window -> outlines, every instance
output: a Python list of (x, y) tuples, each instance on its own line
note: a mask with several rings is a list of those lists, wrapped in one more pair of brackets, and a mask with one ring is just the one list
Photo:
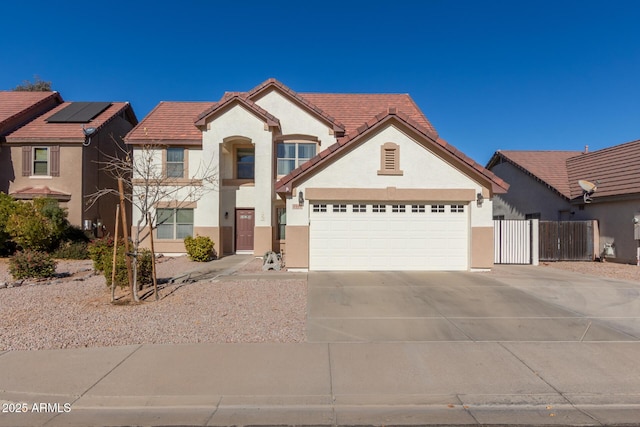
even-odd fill
[(286, 208), (277, 208), (276, 214), (277, 216), (278, 227), (277, 232), (277, 239), (280, 240), (284, 240), (285, 238), (286, 222)]
[(404, 205), (392, 205), (392, 212), (395, 213), (402, 213), (406, 211), (406, 206)]
[(333, 212), (346, 212), (346, 204), (334, 204), (333, 207)]
[(286, 175), (296, 168), (316, 155), (316, 143), (279, 143), (277, 146), (277, 175)]
[(185, 237), (193, 235), (193, 217), (194, 219), (193, 209), (162, 209), (158, 208), (156, 212), (157, 230), (157, 238), (160, 239), (174, 239), (172, 240), (184, 239)]
[(493, 215), (493, 220), (504, 220), (505, 218), (505, 216), (503, 215), (495, 215), (494, 217)]
[(366, 205), (362, 204), (355, 204), (353, 205), (352, 206), (352, 212), (357, 213), (366, 213)]
[(412, 212), (415, 213), (424, 213), (425, 211), (425, 205), (412, 205)]
[(313, 207), (313, 212), (326, 212), (327, 210), (327, 205), (325, 204), (314, 204)]
[(386, 212), (386, 205), (378, 205), (374, 204), (372, 207), (372, 211), (375, 213), (382, 213)]
[(42, 147), (34, 147), (33, 150), (33, 164), (32, 175), (43, 176), (49, 176), (49, 149)]
[(538, 212), (537, 213), (533, 213), (525, 214), (525, 218), (526, 220), (535, 219), (539, 219), (541, 218), (541, 214)]
[(166, 174), (167, 178), (184, 178), (185, 165), (184, 161), (185, 157), (185, 152), (184, 148), (179, 148), (171, 147), (166, 149)]
[(378, 170), (378, 175), (403, 175), (403, 173), (400, 169), (399, 161), (400, 161), (399, 149), (399, 145), (394, 143), (388, 142), (381, 146), (381, 167), (379, 171)]
[(445, 206), (443, 205), (431, 205), (431, 212), (434, 213), (444, 213), (445, 211)]
[(253, 147), (249, 148), (239, 147), (241, 148), (237, 148), (236, 157), (236, 179), (254, 179), (255, 175), (255, 150)]
[(452, 213), (463, 213), (464, 211), (464, 205), (451, 205), (451, 209), (450, 207)]

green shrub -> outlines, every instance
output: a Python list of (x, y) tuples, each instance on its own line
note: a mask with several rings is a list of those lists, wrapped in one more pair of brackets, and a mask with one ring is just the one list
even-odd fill
[(23, 249), (28, 249), (44, 251), (49, 251), (57, 247), (65, 232), (70, 226), (66, 218), (67, 212), (58, 206), (56, 200), (45, 198), (34, 199), (32, 203), (28, 202), (18, 202), (14, 210), (9, 217), (7, 221), (6, 230), (12, 238), (13, 241)]
[(194, 238), (188, 235), (184, 240), (184, 242), (189, 258), (194, 261), (201, 262), (205, 262), (209, 261), (213, 258), (214, 252), (213, 254), (214, 243), (209, 237), (203, 236), (197, 236)]
[(15, 279), (36, 278), (43, 278), (52, 277), (55, 273), (56, 263), (49, 254), (43, 252), (28, 250), (24, 250), (16, 253), (9, 261), (9, 271)]
[(14, 212), (17, 206), (17, 202), (12, 197), (0, 192), (0, 255), (7, 255), (12, 253), (15, 249), (15, 243), (11, 240), (11, 236), (6, 230), (6, 226), (9, 218)]
[(93, 262), (94, 271), (99, 272), (104, 272), (104, 262), (111, 264), (113, 255), (113, 242), (114, 240), (111, 236), (106, 238), (98, 239), (93, 240), (87, 247), (89, 257)]
[[(94, 270), (103, 272), (107, 286), (111, 286), (111, 279), (113, 268), (113, 239), (100, 239), (93, 242), (89, 251), (94, 262)], [(146, 249), (141, 249), (138, 254), (137, 275), (137, 281), (139, 285), (147, 285), (152, 283), (152, 258), (150, 250)], [(126, 265), (124, 240), (120, 240), (118, 246), (116, 260), (116, 269), (115, 284), (123, 288), (128, 286), (128, 275)]]
[(53, 253), (53, 257), (57, 259), (65, 259), (82, 260), (89, 259), (88, 247), (87, 243), (80, 241), (73, 242), (71, 241), (66, 241), (61, 243), (58, 247)]

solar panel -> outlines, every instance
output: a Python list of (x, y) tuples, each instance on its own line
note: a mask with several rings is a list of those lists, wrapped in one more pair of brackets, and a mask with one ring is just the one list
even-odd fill
[(50, 123), (87, 123), (111, 106), (112, 104), (108, 102), (73, 102), (47, 119), (45, 120)]

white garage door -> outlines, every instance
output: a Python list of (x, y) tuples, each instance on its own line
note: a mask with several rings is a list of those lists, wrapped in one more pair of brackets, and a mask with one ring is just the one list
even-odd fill
[(467, 270), (469, 247), (469, 204), (426, 203), (422, 204), (391, 204), (312, 202), (310, 208), (310, 270)]

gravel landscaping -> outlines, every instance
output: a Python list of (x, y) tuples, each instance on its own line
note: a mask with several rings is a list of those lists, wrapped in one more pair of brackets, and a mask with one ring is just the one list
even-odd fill
[[(178, 343), (299, 342), (305, 341), (306, 299), (306, 280), (298, 277), (284, 280), (269, 280), (266, 272), (264, 278), (242, 278), (243, 271), (232, 279), (181, 284), (162, 284), (158, 303), (152, 297), (140, 304), (132, 304), (124, 291), (118, 290), (119, 304), (110, 304), (110, 291), (103, 276), (92, 274), (91, 261), (67, 261), (59, 260), (57, 270), (60, 278), (34, 285), (28, 283), (18, 287), (0, 289), (0, 350), (25, 350), (107, 346), (151, 343), (162, 344)], [(161, 259), (157, 266), (159, 278), (168, 278), (200, 266), (184, 257)], [(0, 283), (13, 281), (8, 272), (8, 261), (0, 258)], [(247, 264), (243, 270), (247, 272), (259, 271), (259, 260)]]
[(622, 280), (636, 281), (640, 283), (640, 266), (610, 262), (541, 262), (540, 265), (544, 267), (555, 268), (585, 274)]

